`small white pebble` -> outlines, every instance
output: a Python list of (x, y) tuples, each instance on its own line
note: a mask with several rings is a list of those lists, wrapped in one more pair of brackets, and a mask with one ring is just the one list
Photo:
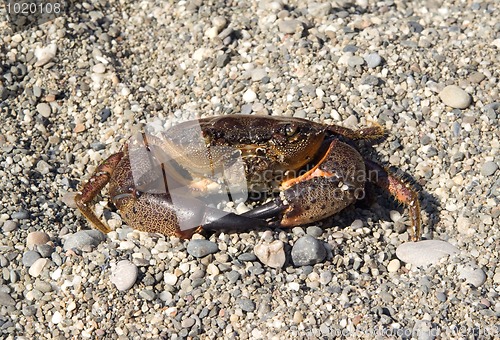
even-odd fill
[(247, 103), (255, 101), (257, 97), (256, 93), (253, 90), (249, 89), (243, 95), (243, 101), (247, 102)]
[(388, 272), (395, 272), (399, 270), (400, 266), (400, 261), (398, 259), (394, 259), (390, 261), (387, 267)]

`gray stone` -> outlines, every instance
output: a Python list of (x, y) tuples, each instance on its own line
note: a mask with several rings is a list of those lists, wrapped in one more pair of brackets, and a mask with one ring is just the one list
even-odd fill
[(64, 243), (64, 250), (74, 249), (72, 248), (80, 249), (86, 246), (95, 247), (106, 239), (106, 235), (97, 230), (84, 230), (73, 234), (69, 235), (66, 239)]
[(15, 306), (15, 301), (8, 293), (0, 291), (0, 305), (3, 306)]
[(207, 240), (203, 240), (197, 239), (196, 240), (192, 240), (188, 243), (187, 248), (187, 252), (191, 255), (198, 258), (206, 256), (210, 254), (216, 253), (219, 249), (216, 243)]
[(238, 256), (238, 260), (241, 261), (247, 262), (248, 261), (255, 261), (257, 258), (254, 254), (250, 253), (243, 253)]
[(320, 241), (310, 235), (306, 235), (298, 240), (293, 247), (291, 253), (292, 260), (295, 266), (313, 265), (320, 262), (324, 260), (326, 256), (326, 250)]
[(498, 169), (498, 165), (494, 162), (493, 161), (489, 161), (484, 163), (481, 169), (481, 174), (486, 177), (493, 175), (497, 170)]
[(24, 266), (28, 267), (28, 268), (32, 266), (34, 262), (40, 258), (41, 258), (40, 254), (36, 251), (31, 250), (24, 253), (22, 258), (22, 262)]
[(364, 59), (358, 56), (351, 56), (348, 60), (347, 62), (350, 67), (354, 67), (359, 65), (363, 65), (364, 63)]
[(368, 68), (374, 68), (380, 65), (382, 61), (382, 59), (379, 54), (375, 52), (376, 53), (371, 53), (367, 55), (366, 55), (364, 59), (366, 63)]
[(279, 31), (283, 33), (290, 34), (292, 34), (296, 32), (299, 28), (299, 27), (303, 27), (303, 23), (301, 21), (294, 19), (287, 19), (289, 20), (284, 19), (286, 20), (281, 20), (278, 24)]
[(243, 311), (248, 312), (252, 312), (255, 310), (256, 306), (254, 302), (252, 300), (248, 299), (239, 299), (238, 298), (237, 303)]
[(459, 251), (456, 247), (447, 242), (438, 240), (426, 240), (418, 242), (409, 242), (401, 244), (396, 250), (397, 257), (402, 261), (417, 266), (425, 266), (436, 263), (443, 257), (452, 255), (458, 253)]

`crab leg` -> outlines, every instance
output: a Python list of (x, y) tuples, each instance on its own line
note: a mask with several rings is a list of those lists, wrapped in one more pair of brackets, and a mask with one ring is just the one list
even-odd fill
[(99, 230), (104, 233), (111, 232), (110, 228), (103, 224), (95, 214), (92, 207), (92, 203), (94, 199), (109, 182), (112, 174), (117, 165), (124, 156), (123, 151), (110, 156), (100, 165), (96, 169), (93, 175), (84, 185), (81, 192), (75, 196), (75, 202), (78, 208), (83, 215), (88, 220)]
[(410, 185), (378, 164), (369, 160), (365, 160), (366, 168), (368, 176), (367, 180), (375, 184), (386, 191), (398, 201), (408, 207), (412, 229), (410, 233), (413, 241), (418, 241), (421, 237), (421, 216), (420, 205), (418, 196), (418, 192), (413, 189)]

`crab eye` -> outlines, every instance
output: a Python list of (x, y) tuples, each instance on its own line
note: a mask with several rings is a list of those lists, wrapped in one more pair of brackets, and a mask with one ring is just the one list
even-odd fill
[(284, 129), (286, 137), (290, 137), (297, 133), (298, 127), (296, 124), (286, 124)]

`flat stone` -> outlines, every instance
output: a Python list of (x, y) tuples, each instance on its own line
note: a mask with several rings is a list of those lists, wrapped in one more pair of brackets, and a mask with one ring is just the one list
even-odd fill
[(493, 161), (489, 161), (484, 163), (481, 169), (481, 174), (486, 177), (493, 175), (497, 170), (498, 169), (498, 165), (494, 162)]
[(98, 230), (85, 230), (69, 235), (64, 243), (64, 250), (74, 249), (72, 248), (80, 249), (85, 246), (95, 247), (106, 239), (105, 234)]
[(465, 91), (459, 87), (455, 85), (449, 85), (444, 88), (439, 94), (440, 98), (444, 104), (453, 108), (464, 109), (468, 107), (471, 103), (471, 98), (469, 94)]
[(187, 246), (187, 252), (191, 255), (198, 258), (206, 256), (215, 253), (219, 251), (219, 249), (216, 243), (206, 240), (196, 239), (190, 241)]
[(279, 31), (286, 34), (292, 34), (296, 32), (299, 28), (299, 27), (303, 27), (303, 23), (301, 21), (294, 19), (290, 19), (286, 20), (283, 20), (279, 21), (278, 26)]
[(279, 240), (276, 240), (269, 244), (259, 244), (254, 247), (254, 252), (258, 259), (264, 264), (270, 267), (275, 268), (280, 268), (284, 265), (286, 258), (284, 250), (284, 246), (283, 242)]
[(131, 288), (135, 283), (137, 279), (138, 273), (138, 267), (131, 262), (127, 260), (120, 260), (112, 270), (110, 280), (115, 285), (117, 289), (121, 291), (125, 291)]
[(0, 291), (0, 306), (15, 306), (15, 301), (8, 293)]
[(396, 250), (396, 256), (402, 261), (417, 266), (425, 266), (437, 263), (441, 258), (458, 253), (459, 251), (456, 247), (447, 242), (438, 240), (425, 240), (423, 241), (402, 243)]
[(294, 245), (291, 252), (291, 257), (293, 262), (295, 266), (313, 265), (320, 262), (324, 260), (326, 256), (326, 250), (321, 242), (315, 238), (309, 235), (306, 235), (297, 240), (297, 241)]

